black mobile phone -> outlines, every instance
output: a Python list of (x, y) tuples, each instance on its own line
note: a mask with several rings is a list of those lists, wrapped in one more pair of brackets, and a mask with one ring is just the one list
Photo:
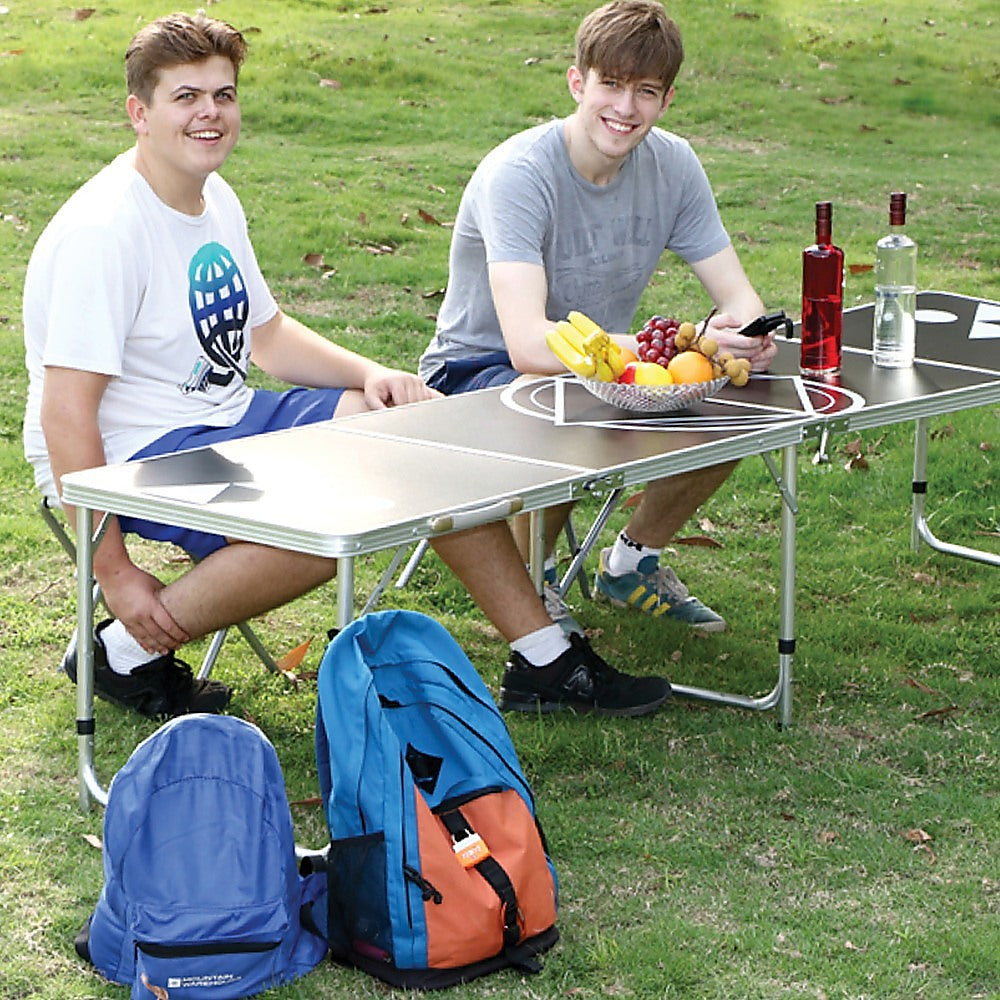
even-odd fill
[(760, 316), (738, 332), (742, 335), (750, 337), (764, 336), (783, 326), (786, 338), (790, 338), (792, 334), (793, 322), (781, 311)]

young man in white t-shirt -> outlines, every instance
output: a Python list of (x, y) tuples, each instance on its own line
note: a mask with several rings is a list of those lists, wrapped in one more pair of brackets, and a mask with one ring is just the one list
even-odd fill
[[(25, 423), (25, 450), (41, 490), (55, 497), (63, 474), (111, 462), (164, 453), (357, 412), (425, 400), (437, 394), (415, 375), (390, 369), (332, 343), (280, 311), (258, 268), (240, 201), (217, 172), (235, 145), (241, 124), (236, 82), (245, 54), (245, 40), (229, 24), (202, 16), (174, 14), (141, 28), (126, 51), (127, 109), (136, 143), (75, 193), (46, 227), (31, 256), (23, 294), (29, 393)], [(223, 709), (231, 691), (218, 681), (195, 680), (174, 652), (185, 642), (279, 606), (334, 576), (336, 561), (119, 516), (113, 519), (94, 555), (94, 571), (114, 618), (100, 624), (95, 635), (95, 693), (152, 717)], [(532, 665), (534, 697), (512, 707), (530, 710), (568, 708), (614, 714), (641, 715), (658, 707), (671, 693), (666, 679), (623, 675), (608, 666), (579, 634), (570, 637), (549, 617), (523, 566), (507, 524), (501, 522), (435, 539), (435, 548), (519, 656)], [(177, 543), (200, 561), (167, 586), (132, 562), (122, 539), (129, 532)], [(245, 381), (250, 362), (294, 387), (282, 393), (250, 389)], [(69, 650), (62, 666), (75, 681), (76, 650)]]
[[(546, 345), (545, 333), (573, 309), (587, 314), (634, 352), (636, 341), (627, 335), (642, 294), (665, 248), (685, 259), (718, 310), (708, 324), (722, 349), (750, 360), (754, 371), (766, 370), (777, 351), (772, 337), (748, 338), (737, 332), (764, 313), (764, 306), (746, 276), (721, 221), (707, 177), (688, 142), (656, 126), (674, 98), (673, 83), (684, 56), (680, 32), (656, 0), (616, 0), (586, 15), (576, 34), (576, 62), (566, 74), (575, 109), (567, 118), (539, 125), (505, 141), (482, 160), (464, 192), (453, 229), (448, 285), (433, 339), (421, 359), (419, 370), (430, 385), (448, 394), (510, 382), (523, 374), (556, 374), (566, 371)], [(679, 621), (701, 632), (722, 631), (725, 620), (692, 595), (659, 558), (661, 550), (701, 504), (717, 490), (735, 465), (727, 464), (648, 483), (640, 503), (614, 545), (600, 553), (596, 592), (616, 604)], [(553, 543), (570, 511), (566, 505), (550, 509), (545, 537)], [(550, 589), (551, 607), (559, 608), (560, 595)]]

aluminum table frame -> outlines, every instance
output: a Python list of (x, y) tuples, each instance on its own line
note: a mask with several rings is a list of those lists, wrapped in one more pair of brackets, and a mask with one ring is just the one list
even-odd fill
[[(1000, 366), (955, 363), (957, 340), (931, 348), (936, 328), (918, 325), (918, 351), (928, 351), (911, 372), (889, 373), (872, 367), (869, 353), (872, 306), (845, 311), (845, 357), (842, 383), (864, 393), (865, 405), (847, 413), (793, 417), (748, 431), (658, 431), (562, 426), (517, 414), (501, 403), (502, 390), (489, 390), (226, 443), (212, 448), (83, 471), (63, 477), (64, 499), (77, 510), (77, 730), (81, 806), (107, 800), (94, 768), (93, 659), (93, 552), (101, 533), (92, 534), (92, 511), (128, 514), (337, 559), (337, 620), (342, 626), (354, 616), (354, 557), (554, 505), (757, 454), (763, 456), (778, 485), (782, 505), (778, 658), (778, 677), (772, 690), (759, 697), (676, 686), (677, 694), (758, 711), (778, 708), (782, 727), (792, 724), (798, 447), (806, 436), (917, 420), (914, 481), (926, 477), (926, 418), (1000, 400)], [(928, 312), (959, 314), (957, 327), (973, 329), (980, 310), (997, 304), (943, 293), (922, 293), (918, 305)], [(791, 340), (780, 351), (775, 371), (795, 372), (799, 345)], [(537, 583), (543, 547), (540, 516), (533, 516), (533, 565)], [(914, 490), (913, 533), (930, 544), (922, 507)], [(988, 319), (982, 353), (997, 354)], [(770, 455), (778, 450), (783, 455), (780, 472)], [(935, 541), (942, 551), (961, 549)], [(976, 556), (995, 565), (991, 553)]]

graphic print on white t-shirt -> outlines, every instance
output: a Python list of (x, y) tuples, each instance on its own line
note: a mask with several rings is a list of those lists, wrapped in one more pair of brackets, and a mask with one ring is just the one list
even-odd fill
[(207, 358), (198, 358), (190, 376), (180, 387), (184, 394), (207, 389), (208, 384), (228, 386), (236, 374), (245, 381), (246, 372), (241, 365), (244, 342), (244, 332), (249, 310), (249, 301), (243, 276), (231, 253), (219, 243), (211, 242), (202, 246), (192, 258), (188, 271), (188, 299), (195, 332)]

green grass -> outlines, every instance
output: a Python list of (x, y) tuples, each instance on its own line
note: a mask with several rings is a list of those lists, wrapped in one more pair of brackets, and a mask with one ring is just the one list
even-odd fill
[[(795, 727), (782, 733), (768, 716), (681, 702), (647, 720), (509, 719), (561, 875), (561, 941), (535, 979), (500, 974), (448, 994), (459, 998), (968, 998), (1000, 995), (1000, 875), (997, 871), (1000, 584), (996, 569), (909, 548), (910, 427), (862, 434), (868, 469), (847, 471), (848, 439), (834, 437), (829, 466), (800, 457)], [(449, 230), (464, 183), (482, 154), (511, 132), (570, 110), (564, 80), (580, 3), (388, 4), (224, 0), (208, 10), (248, 30), (252, 53), (241, 82), (245, 135), (225, 171), (243, 198), (261, 263), (282, 303), (324, 333), (381, 359), (412, 367), (427, 340), (446, 277)], [(770, 308), (798, 315), (801, 247), (811, 240), (814, 201), (834, 201), (834, 234), (850, 265), (871, 263), (892, 188), (908, 190), (922, 286), (1000, 299), (997, 241), (997, 14), (986, 0), (884, 4), (777, 0), (709, 4), (685, 0), (669, 6), (685, 33), (687, 57), (665, 125), (689, 137), (705, 163), (746, 268)], [(163, 13), (126, 0), (76, 21), (70, 7), (39, 0), (0, 13), (0, 852), (0, 994), (6, 999), (124, 997), (75, 958), (71, 937), (92, 909), (101, 885), (100, 812), (77, 809), (73, 690), (54, 670), (75, 621), (73, 577), (37, 514), (19, 439), (25, 390), (19, 296), (29, 252), (45, 223), (70, 192), (131, 141), (122, 109), (121, 51), (140, 19)], [(608, 658), (625, 670), (666, 671), (679, 682), (753, 693), (769, 689), (776, 671), (779, 495), (761, 461), (748, 460), (682, 534), (710, 534), (722, 548), (678, 547), (672, 561), (688, 584), (729, 619), (730, 631), (708, 640), (572, 598)], [(292, 801), (317, 794), (313, 747), (314, 671), (335, 606), (322, 591), (263, 618), (258, 628), (276, 651), (315, 638), (299, 685), (267, 676), (235, 639), (218, 670), (236, 689), (232, 712), (257, 722), (277, 745)], [(932, 422), (929, 510), (937, 533), (998, 552), (1000, 410), (993, 406)], [(407, 590), (391, 592), (387, 602), (433, 614), (454, 633), (495, 691), (506, 648), (437, 559), (427, 557)], [(98, 772), (107, 778), (153, 724), (98, 703)], [(642, 309), (703, 316), (706, 296), (681, 265), (665, 258)], [(325, 965), (275, 998), (403, 996), (354, 973)], [(292, 806), (301, 842), (322, 843), (323, 818), (313, 806)], [(182, 566), (151, 545), (139, 557), (166, 577)], [(871, 301), (870, 274), (848, 277), (847, 303)], [(359, 590), (374, 583), (384, 555), (359, 566)], [(303, 262), (306, 253), (323, 254), (323, 269)]]

